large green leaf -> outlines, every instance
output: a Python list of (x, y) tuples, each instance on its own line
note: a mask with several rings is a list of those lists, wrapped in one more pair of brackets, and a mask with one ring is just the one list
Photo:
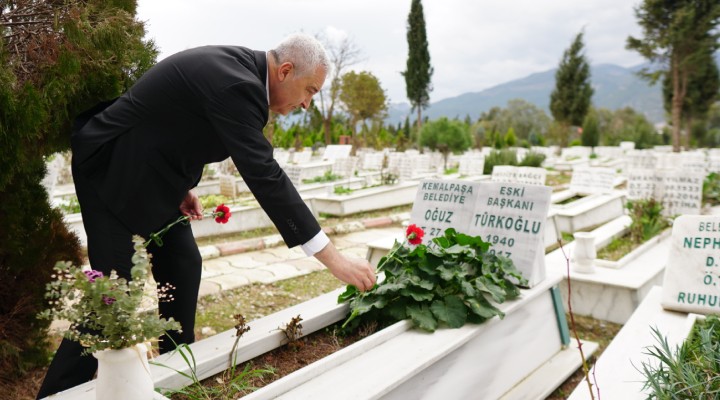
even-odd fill
[(506, 297), (505, 290), (500, 286), (496, 284), (489, 279), (485, 276), (481, 276), (474, 281), (475, 286), (479, 291), (490, 294), (496, 302), (500, 303), (504, 302)]
[(504, 313), (503, 313), (498, 309), (491, 304), (482, 296), (478, 296), (478, 297), (466, 299), (467, 303), (469, 306), (472, 312), (481, 317), (487, 319), (497, 316), (504, 317)]
[(424, 304), (415, 304), (407, 307), (407, 313), (412, 320), (415, 326), (426, 331), (433, 332), (437, 329), (438, 323), (436, 319), (428, 306)]
[(416, 287), (411, 286), (400, 291), (400, 294), (407, 297), (412, 297), (413, 300), (420, 302), (433, 300), (435, 297), (435, 293), (431, 291)]
[(447, 296), (443, 299), (434, 301), (430, 308), (434, 315), (441, 321), (445, 322), (450, 328), (459, 328), (465, 324), (467, 317), (468, 309), (460, 297), (453, 295)]

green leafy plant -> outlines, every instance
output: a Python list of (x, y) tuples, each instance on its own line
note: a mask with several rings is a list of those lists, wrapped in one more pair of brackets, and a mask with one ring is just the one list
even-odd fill
[[(487, 252), (491, 245), (480, 238), (460, 233), (449, 227), (442, 236), (433, 239), (430, 245), (419, 244), (413, 248), (397, 243), (388, 255), (381, 259), (377, 272), (385, 272), (385, 279), (369, 291), (361, 292), (351, 285), (339, 297), (339, 302), (350, 302), (350, 315), (342, 326), (353, 330), (363, 321), (376, 321), (393, 322), (410, 318), (416, 327), (431, 332), (437, 329), (440, 323), (452, 328), (462, 327), (466, 322), (479, 323), (496, 316), (503, 317), (503, 313), (490, 302), (500, 303), (517, 297), (520, 293), (517, 285), (528, 284), (510, 260)], [(408, 239), (412, 240), (412, 232), (408, 229)]]
[(485, 158), (483, 173), (487, 175), (492, 173), (493, 167), (497, 165), (509, 165), (514, 166), (518, 164), (517, 159), (517, 155), (516, 151), (507, 149), (500, 150), (494, 150), (489, 153)]
[(333, 174), (332, 171), (328, 170), (321, 176), (319, 176), (309, 179), (304, 179), (303, 178), (302, 183), (306, 184), (317, 183), (329, 182), (336, 181), (342, 179), (342, 177), (338, 175)]
[(64, 214), (75, 214), (81, 212), (80, 206), (77, 197), (73, 195), (68, 198), (66, 202), (61, 204), (58, 206), (63, 213)]
[(661, 203), (654, 199), (647, 199), (627, 201), (626, 207), (632, 220), (630, 227), (630, 240), (636, 243), (641, 243), (655, 236), (670, 225), (669, 220), (662, 215), (663, 207)]
[(209, 195), (199, 196), (199, 200), (203, 208), (206, 209), (213, 208), (221, 204), (228, 204), (232, 200), (225, 196), (221, 195), (211, 194), (213, 195)]
[[(167, 320), (159, 316), (157, 308), (145, 311), (141, 307), (146, 295), (144, 288), (150, 272), (151, 264), (142, 238), (136, 235), (133, 239), (135, 252), (132, 258), (133, 265), (131, 271), (132, 281), (121, 278), (113, 271), (110, 276), (103, 276), (102, 272), (93, 270), (84, 270), (67, 262), (60, 262), (55, 265), (56, 279), (48, 284), (46, 296), (50, 300), (51, 308), (41, 313), (38, 317), (51, 320), (68, 320), (71, 326), (65, 331), (65, 337), (80, 343), (85, 347), (84, 354), (107, 349), (122, 349), (152, 340), (169, 330), (180, 330), (180, 324), (172, 319)], [(159, 301), (172, 300), (171, 296), (164, 297), (162, 287), (158, 293)]]
[(541, 167), (546, 158), (545, 154), (541, 153), (530, 151), (525, 154), (525, 155), (521, 161), (520, 160), (519, 166), (537, 167)]
[(711, 205), (716, 205), (720, 204), (720, 176), (718, 173), (712, 172), (705, 177), (703, 184), (703, 203)]
[(155, 390), (166, 396), (173, 396), (180, 395), (187, 399), (201, 399), (205, 400), (214, 399), (226, 399), (235, 398), (240, 394), (246, 393), (258, 389), (249, 383), (255, 378), (262, 378), (275, 373), (273, 368), (254, 368), (250, 362), (240, 371), (237, 367), (237, 363), (232, 362), (230, 368), (214, 378), (214, 385), (204, 384), (197, 374), (197, 364), (191, 348), (186, 344), (176, 345), (176, 351), (182, 358), (185, 363), (189, 368), (189, 372), (182, 371), (157, 362), (150, 362), (151, 364), (170, 369), (189, 380), (191, 384), (179, 389), (167, 389), (159, 388)]
[(720, 397), (720, 321), (717, 316), (710, 315), (703, 321), (697, 321), (693, 329), (687, 339), (673, 350), (669, 345), (667, 340), (657, 328), (651, 328), (658, 344), (646, 349), (646, 354), (654, 358), (656, 362), (643, 362), (639, 369), (645, 377), (644, 388), (651, 391), (647, 398), (660, 400), (671, 399), (716, 399)]
[(347, 187), (341, 186), (335, 186), (333, 190), (335, 194), (341, 195), (345, 194), (349, 194), (353, 192), (353, 190)]

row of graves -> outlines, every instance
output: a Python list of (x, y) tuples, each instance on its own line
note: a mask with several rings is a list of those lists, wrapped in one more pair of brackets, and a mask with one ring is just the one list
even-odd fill
[[(423, 228), (425, 245), (449, 229), (479, 237), (492, 244), (488, 251), (510, 259), (527, 281), (517, 299), (494, 305), (504, 314), (504, 318), (491, 318), (481, 324), (468, 324), (458, 329), (441, 329), (430, 335), (413, 329), (409, 323), (399, 323), (365, 339), (362, 343), (317, 364), (314, 369), (283, 378), (278, 386), (261, 389), (247, 397), (252, 399), (311, 398), (319, 393), (329, 398), (342, 398), (349, 393), (365, 393), (370, 398), (396, 399), (419, 398), (543, 399), (581, 366), (582, 359), (565, 318), (569, 299), (575, 313), (626, 325), (595, 364), (594, 376), (604, 398), (621, 399), (645, 398), (638, 366), (648, 359), (645, 348), (653, 344), (653, 325), (674, 344), (686, 338), (692, 321), (717, 310), (720, 255), (720, 217), (700, 216), (702, 183), (706, 170), (691, 171), (696, 154), (665, 157), (664, 152), (627, 152), (622, 163), (636, 163), (648, 168), (631, 168), (621, 176), (614, 167), (575, 166), (567, 189), (555, 192), (545, 184), (548, 172), (545, 168), (499, 166), (485, 179), (450, 179), (438, 176), (416, 179), (409, 222)], [(337, 304), (335, 292), (281, 312), (280, 319), (266, 318), (256, 321), (244, 342), (250, 344), (234, 349), (233, 329), (192, 346), (205, 377), (227, 368), (228, 352), (234, 351), (246, 358), (266, 351), (266, 342), (281, 343), (284, 339), (277, 328), (279, 323), (302, 312), (304, 326), (309, 333), (344, 318), (348, 310)], [(626, 232), (631, 220), (625, 213), (623, 201), (651, 196), (662, 202), (668, 215), (688, 214), (675, 219), (672, 234), (666, 232), (636, 254), (611, 265), (597, 260), (595, 251)], [(390, 237), (368, 243), (370, 262), (376, 265), (400, 238)], [(157, 386), (177, 387), (182, 379), (167, 369), (153, 371)], [(585, 383), (579, 384), (570, 399), (591, 398)], [(582, 341), (583, 356), (588, 358), (597, 350), (597, 343)], [(556, 248), (561, 232), (575, 234), (576, 240)], [(181, 362), (164, 354), (159, 362), (183, 367)], [(685, 165), (686, 169), (667, 170), (662, 163)], [(477, 163), (478, 154), (465, 154), (464, 161)], [(654, 156), (655, 164), (638, 158)], [(578, 198), (562, 205), (558, 199)]]
[[(473, 382), (461, 387), (453, 379), (441, 377), (432, 381), (433, 388), (440, 387), (452, 396), (472, 393), (479, 398), (543, 398), (580, 366), (581, 358), (576, 351), (578, 344), (570, 341), (565, 315), (570, 299), (574, 313), (626, 325), (596, 365), (594, 388), (600, 387), (605, 398), (645, 398), (642, 373), (637, 368), (650, 360), (646, 348), (655, 344), (654, 326), (675, 345), (685, 339), (693, 322), (702, 317), (691, 313), (716, 314), (720, 304), (717, 287), (720, 276), (715, 270), (720, 263), (719, 217), (701, 216), (702, 186), (705, 174), (712, 169), (714, 153), (674, 153), (647, 151), (630, 151), (622, 155), (629, 169), (621, 176), (615, 168), (582, 166), (574, 168), (569, 188), (555, 193), (544, 184), (548, 172), (543, 168), (495, 167), (490, 181), (477, 181), (436, 179), (422, 180), (413, 205), (410, 221), (425, 230), (424, 244), (441, 235), (448, 228), (480, 237), (492, 244), (491, 251), (510, 258), (528, 281), (520, 299), (497, 306), (505, 312), (505, 318), (496, 325), (477, 326), (477, 336), (460, 345), (468, 352), (447, 368), (474, 368)], [(631, 220), (625, 211), (625, 201), (653, 198), (662, 203), (665, 216), (675, 217), (672, 234), (667, 229), (616, 262), (596, 259), (597, 250), (627, 233)], [(398, 238), (386, 238), (370, 243), (370, 261), (376, 264)], [(495, 352), (503, 355), (487, 366), (461, 365), (462, 358), (477, 360)], [(560, 231), (574, 234), (575, 240), (553, 250), (547, 245), (558, 238)], [(592, 398), (584, 381), (572, 394), (572, 399)], [(430, 389), (422, 380), (413, 380), (405, 389), (420, 393)], [(596, 350), (596, 343), (583, 342), (584, 357), (588, 357)], [(555, 200), (571, 196), (580, 198), (561, 206)]]

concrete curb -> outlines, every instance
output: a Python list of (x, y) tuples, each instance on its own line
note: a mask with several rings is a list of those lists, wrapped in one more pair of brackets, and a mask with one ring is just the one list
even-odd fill
[[(203, 260), (205, 260), (269, 248), (284, 245), (284, 241), (280, 235), (272, 235), (268, 236), (212, 245), (200, 246), (200, 252)], [(367, 229), (377, 228), (390, 226), (399, 223), (404, 223), (410, 219), (410, 213), (401, 213), (383, 217), (372, 218), (340, 224), (332, 227), (324, 227), (323, 229), (328, 236), (348, 233), (360, 231)]]

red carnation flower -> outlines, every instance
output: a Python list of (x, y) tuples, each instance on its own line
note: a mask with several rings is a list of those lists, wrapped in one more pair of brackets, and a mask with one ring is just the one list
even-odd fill
[(413, 245), (417, 245), (422, 243), (422, 237), (424, 236), (424, 232), (421, 228), (414, 224), (412, 224), (407, 227), (406, 234), (409, 243)]
[(214, 213), (216, 222), (224, 224), (227, 223), (231, 215), (231, 212), (229, 208), (223, 204), (219, 204), (216, 209)]

